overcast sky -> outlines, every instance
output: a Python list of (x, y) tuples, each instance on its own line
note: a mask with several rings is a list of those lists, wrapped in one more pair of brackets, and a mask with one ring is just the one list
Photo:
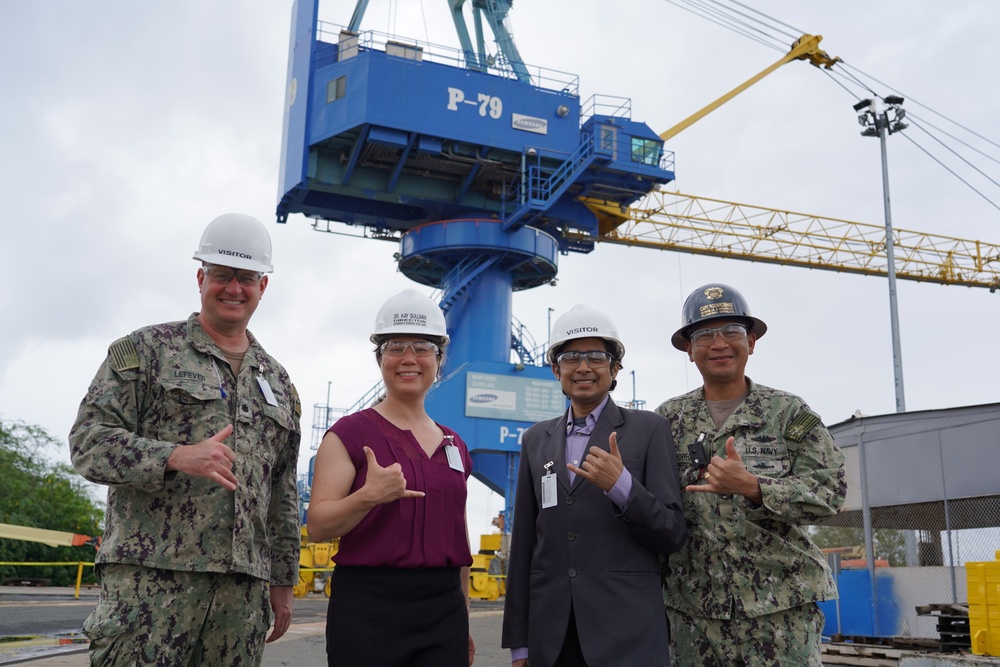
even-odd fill
[[(4, 210), (0, 303), (0, 417), (41, 425), (64, 440), (81, 399), (111, 340), (147, 324), (185, 318), (199, 306), (192, 253), (207, 222), (224, 211), (246, 212), (264, 221), (273, 237), (275, 274), (250, 327), (268, 351), (287, 367), (304, 401), (302, 466), (308, 459), (313, 404), (348, 407), (380, 378), (367, 341), (378, 303), (412, 284), (395, 271), (392, 243), (316, 233), (302, 216), (274, 224), (291, 7), (288, 0), (264, 2), (174, 0), (169, 2), (0, 2), (0, 197)], [(879, 415), (895, 411), (887, 284), (881, 279), (599, 244), (592, 254), (561, 257), (558, 284), (514, 295), (514, 314), (543, 342), (549, 307), (558, 315), (581, 301), (599, 306), (618, 322), (627, 350), (618, 401), (638, 397), (650, 407), (701, 384), (695, 367), (669, 345), (684, 297), (701, 284), (718, 280), (742, 289), (755, 314), (771, 327), (747, 365), (753, 380), (800, 394), (830, 425), (860, 412)], [(676, 155), (677, 188), (685, 193), (878, 224), (884, 223), (879, 141), (859, 136), (853, 96), (813, 66), (798, 62), (787, 65), (668, 143)], [(631, 98), (633, 117), (661, 132), (773, 62), (781, 55), (661, 0), (521, 2), (510, 13), (514, 36), (526, 63), (579, 74), (581, 95), (604, 94)], [(999, 41), (1000, 5), (985, 0), (810, 3), (764, 0), (752, 4), (797, 30), (824, 36), (823, 48), (888, 85), (894, 91), (920, 102), (994, 141), (1000, 141)], [(910, 411), (998, 402), (996, 332), (1000, 330), (1000, 295), (985, 290), (900, 281), (898, 287), (906, 402)], [(1000, 243), (999, 213), (899, 135), (888, 139), (893, 223), (898, 228)], [(392, 2), (372, 0), (362, 27), (457, 46), (445, 1)], [(503, 502), (476, 482), (469, 516), (473, 534), (486, 531)], [(323, 19), (346, 25), (354, 3), (327, 1), (320, 6)], [(999, 189), (966, 170), (962, 172), (996, 202)], [(912, 137), (929, 148), (925, 134)]]

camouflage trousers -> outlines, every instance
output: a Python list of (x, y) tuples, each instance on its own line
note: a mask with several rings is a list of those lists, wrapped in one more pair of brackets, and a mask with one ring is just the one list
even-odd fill
[(102, 589), (98, 605), (85, 621), (83, 631), (90, 639), (90, 667), (248, 667), (260, 665), (265, 637), (270, 625), (271, 613), (266, 582), (246, 575), (174, 571), (122, 564), (101, 564), (99, 568)]
[(691, 616), (674, 609), (666, 609), (670, 627), (671, 667), (821, 667), (821, 635), (825, 616), (814, 602), (793, 608), (754, 618), (733, 612), (731, 619), (714, 619)]

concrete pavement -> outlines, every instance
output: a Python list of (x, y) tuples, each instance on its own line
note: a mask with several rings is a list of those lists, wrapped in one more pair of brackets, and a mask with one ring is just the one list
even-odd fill
[[(325, 621), (299, 624), (293, 624), (285, 636), (265, 648), (263, 667), (309, 667), (325, 665)], [(509, 652), (499, 648), (499, 637), (502, 611), (474, 612), (471, 617), (473, 634), (477, 641), (476, 667), (509, 667)], [(89, 667), (86, 650), (82, 649), (78, 652), (31, 660), (27, 663), (34, 667)]]
[[(309, 667), (325, 665), (325, 598), (296, 600), (296, 613), (289, 631), (280, 639), (265, 647), (263, 667)], [(97, 589), (83, 590), (78, 601), (73, 598), (73, 589), (0, 587), (0, 612), (22, 615), (25, 608), (47, 606), (57, 608), (65, 613), (68, 607), (72, 612), (74, 627), (79, 627), (100, 594)], [(471, 628), (477, 644), (476, 667), (509, 667), (509, 652), (500, 648), (500, 637), (502, 621), (502, 603), (473, 601), (473, 609), (470, 615)], [(0, 665), (26, 664), (35, 667), (89, 667), (86, 646), (72, 644), (64, 647), (51, 647), (48, 655), (38, 656), (36, 646), (29, 652), (10, 652), (0, 644)]]
[[(73, 599), (73, 589), (0, 587), (0, 635), (28, 634), (28, 627), (72, 628), (79, 629), (100, 594), (97, 589), (83, 590), (79, 599)], [(325, 645), (325, 597), (312, 597), (297, 601), (292, 625), (286, 635), (276, 642), (265, 647), (263, 667), (319, 667), (326, 664)], [(509, 667), (509, 651), (500, 648), (503, 603), (474, 601), (470, 619), (472, 631), (477, 644), (475, 667)], [(86, 646), (77, 644), (61, 647), (31, 647), (19, 652), (10, 650), (10, 645), (0, 642), (0, 667), (17, 664), (35, 667), (89, 667)], [(973, 656), (919, 654), (901, 654), (890, 659), (870, 659), (864, 663), (854, 660), (842, 661), (829, 655), (824, 657), (824, 666), (871, 664), (905, 667), (1000, 667), (1000, 658)], [(42, 656), (28, 651), (63, 651)]]

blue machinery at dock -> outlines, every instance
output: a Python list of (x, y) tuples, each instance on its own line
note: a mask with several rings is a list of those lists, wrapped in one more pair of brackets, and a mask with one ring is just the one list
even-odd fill
[[(449, 1), (462, 47), (458, 50), (359, 30), (367, 0), (359, 0), (349, 26), (342, 28), (318, 20), (319, 0), (299, 0), (294, 4), (277, 217), (282, 224), (295, 212), (318, 221), (362, 227), (373, 237), (399, 239), (398, 269), (413, 281), (439, 290), (452, 340), (442, 380), (428, 396), (428, 413), (461, 433), (472, 453), (474, 476), (506, 500), (506, 530), (510, 531), (521, 434), (534, 422), (563, 414), (568, 404), (544, 361), (544, 351), (527, 341), (520, 326), (512, 327), (512, 292), (554, 282), (560, 254), (591, 252), (596, 237), (607, 230), (583, 200), (624, 208), (673, 178), (671, 156), (663, 152), (663, 141), (645, 124), (631, 120), (628, 100), (596, 97), (581, 105), (576, 76), (524, 65), (503, 22), (510, 5), (506, 0), (474, 0), (475, 46), (466, 28), (460, 0)], [(485, 53), (483, 20), (492, 28), (500, 53)]]

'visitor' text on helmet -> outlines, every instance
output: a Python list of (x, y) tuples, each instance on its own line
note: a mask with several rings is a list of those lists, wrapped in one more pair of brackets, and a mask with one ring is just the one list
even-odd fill
[(263, 273), (272, 272), (272, 249), (270, 237), (264, 225), (256, 219), (245, 214), (229, 213), (215, 218), (206, 228), (193, 258), (211, 264)]
[(621, 341), (617, 327), (607, 315), (595, 308), (583, 304), (579, 304), (558, 318), (552, 328), (549, 349), (547, 355), (548, 363), (555, 363), (555, 358), (565, 343), (571, 340), (582, 338), (601, 338), (611, 343), (614, 348), (616, 358), (620, 361), (624, 357), (625, 349)]
[(389, 298), (382, 306), (376, 316), (374, 330), (370, 337), (371, 342), (376, 344), (385, 337), (396, 335), (413, 335), (433, 339), (443, 345), (451, 341), (447, 333), (445, 317), (440, 307), (430, 298), (413, 289), (407, 289)]
[(682, 326), (671, 336), (671, 342), (675, 348), (684, 352), (687, 348), (687, 338), (690, 333), (713, 321), (724, 320), (745, 320), (749, 327), (748, 333), (754, 334), (758, 338), (762, 337), (767, 329), (766, 323), (750, 314), (750, 310), (742, 294), (730, 286), (719, 283), (712, 283), (698, 288), (689, 295), (682, 308)]

